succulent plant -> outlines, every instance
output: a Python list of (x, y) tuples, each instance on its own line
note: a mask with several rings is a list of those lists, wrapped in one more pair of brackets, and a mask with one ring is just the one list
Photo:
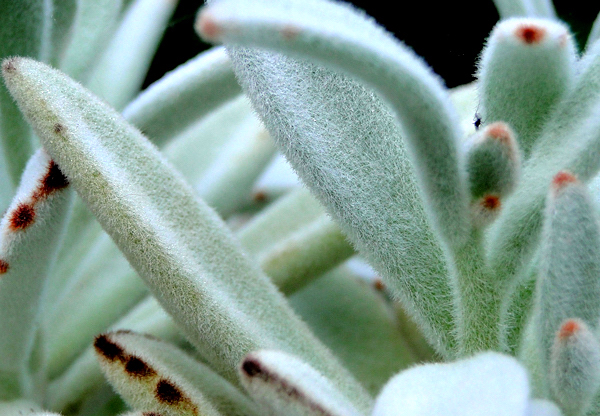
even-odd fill
[[(600, 183), (600, 17), (581, 52), (548, 1), (495, 0), (502, 19), (493, 29), (478, 63), (477, 82), (450, 90), (417, 55), (360, 11), (346, 4), (324, 0), (213, 0), (197, 15), (196, 30), (207, 41), (224, 44), (199, 55), (140, 92), (141, 83), (176, 2), (161, 0), (24, 0), (0, 3), (0, 54), (6, 88), (0, 89), (0, 206), (6, 208), (0, 227), (0, 414), (131, 415), (374, 415), (600, 415), (600, 233), (597, 202)], [(295, 179), (278, 152), (285, 156), (306, 188)]]

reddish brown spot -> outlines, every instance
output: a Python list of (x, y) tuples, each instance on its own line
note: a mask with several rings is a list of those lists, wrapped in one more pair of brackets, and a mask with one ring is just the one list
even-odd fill
[(382, 280), (383, 279), (378, 278), (374, 280), (373, 285), (376, 290), (380, 291), (384, 291), (385, 289), (385, 285)]
[(566, 171), (559, 171), (554, 177), (552, 181), (552, 183), (556, 189), (560, 189), (568, 185), (568, 184), (575, 183), (577, 182), (577, 178), (571, 173)]
[(15, 60), (15, 58), (9, 58), (3, 61), (3, 70), (6, 72), (12, 72), (16, 71)]
[(559, 339), (564, 339), (568, 338), (572, 336), (581, 329), (581, 325), (580, 324), (577, 320), (573, 319), (570, 319), (565, 322), (564, 322), (559, 331), (558, 335)]
[(494, 195), (487, 195), (482, 198), (481, 205), (484, 208), (488, 210), (496, 210), (500, 208), (501, 204), (500, 199), (498, 196)]
[(143, 411), (142, 416), (162, 416), (161, 414), (154, 412), (144, 412)]
[(166, 404), (174, 405), (184, 400), (184, 396), (182, 392), (172, 383), (162, 378), (157, 384), (156, 389), (156, 398), (161, 402), (168, 403)]
[(197, 21), (196, 27), (198, 31), (204, 38), (212, 40), (217, 40), (221, 34), (221, 29), (209, 13), (203, 11), (200, 15)]
[(260, 363), (256, 360), (249, 358), (244, 361), (242, 365), (242, 369), (248, 376), (253, 377), (257, 375), (262, 373), (262, 369)]
[(143, 377), (148, 377), (152, 376), (156, 374), (154, 370), (150, 367), (142, 360), (134, 356), (128, 358), (125, 366), (125, 370), (129, 375), (142, 378)]
[(114, 342), (109, 339), (108, 336), (103, 334), (96, 337), (94, 343), (94, 347), (99, 354), (103, 356), (107, 359), (111, 361), (119, 360), (122, 361), (126, 359), (126, 356), (123, 348)]
[(528, 44), (535, 44), (541, 42), (544, 37), (546, 32), (545, 29), (539, 27), (531, 24), (525, 24), (518, 27), (515, 33), (517, 37), (523, 41)]
[(512, 133), (509, 128), (505, 123), (500, 122), (496, 122), (488, 126), (486, 130), (486, 136), (497, 140), (503, 143), (507, 144), (511, 141), (512, 137)]
[(0, 259), (0, 274), (3, 274), (7, 272), (9, 268), (9, 264), (5, 261)]
[(34, 222), (35, 216), (35, 210), (32, 205), (28, 204), (20, 203), (16, 208), (10, 215), (9, 220), (9, 225), (12, 230), (22, 230), (26, 228)]
[(286, 25), (288, 26), (283, 27), (281, 31), (281, 35), (287, 40), (291, 40), (297, 37), (301, 32), (301, 30), (297, 27), (290, 25)]
[(63, 132), (65, 128), (62, 124), (56, 123), (53, 128), (54, 133), (59, 134)]
[(254, 201), (258, 202), (262, 202), (266, 201), (267, 197), (267, 194), (263, 191), (257, 191), (253, 196)]
[(69, 185), (67, 178), (63, 175), (58, 166), (52, 159), (48, 166), (47, 172), (42, 181), (41, 185), (38, 190), (34, 195), (34, 199), (37, 199), (48, 196), (48, 195), (57, 190), (65, 188)]

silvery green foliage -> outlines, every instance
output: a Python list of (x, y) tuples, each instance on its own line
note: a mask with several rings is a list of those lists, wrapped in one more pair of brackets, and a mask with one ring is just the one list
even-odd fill
[[(480, 58), (477, 83), (449, 91), (423, 60), (361, 12), (346, 4), (325, 0), (215, 0), (200, 11), (195, 28), (206, 40), (226, 44), (195, 57), (140, 93), (141, 81), (177, 2), (173, 0), (19, 0), (1, 5), (0, 51), (5, 88), (0, 89), (0, 208), (5, 211), (0, 226), (0, 415), (295, 415), (358, 416), (431, 415), (566, 416), (600, 415), (600, 229), (597, 204), (600, 163), (600, 47), (596, 23), (581, 57), (565, 24), (558, 21), (551, 2), (543, 0), (496, 0), (502, 19), (493, 29)], [(279, 150), (288, 160), (308, 190), (293, 180), (282, 186), (271, 162)], [(376, 270), (376, 278), (357, 266), (356, 254)], [(482, 125), (471, 125), (476, 108)]]

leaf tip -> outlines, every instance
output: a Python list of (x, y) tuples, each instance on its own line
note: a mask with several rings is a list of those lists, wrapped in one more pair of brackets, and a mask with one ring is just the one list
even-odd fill
[(560, 340), (565, 340), (571, 337), (581, 330), (581, 326), (577, 319), (567, 319), (562, 325), (559, 330), (556, 337)]
[(16, 62), (18, 58), (16, 57), (9, 57), (5, 59), (4, 59), (2, 63), (2, 71), (4, 76), (16, 72)]
[(553, 177), (552, 184), (554, 189), (559, 190), (564, 188), (570, 184), (577, 183), (578, 181), (575, 175), (567, 171), (560, 171)]
[(250, 377), (253, 377), (257, 375), (262, 373), (263, 371), (259, 361), (253, 358), (249, 357), (244, 360), (242, 364), (242, 369), (243, 373)]
[(203, 10), (199, 14), (195, 24), (196, 31), (198, 32), (203, 39), (214, 42), (218, 41), (222, 33), (222, 29), (217, 23), (214, 18), (209, 11)]
[(543, 28), (533, 23), (525, 23), (518, 26), (514, 33), (517, 38), (522, 42), (529, 45), (538, 44), (542, 42), (546, 34), (546, 30)]
[(482, 208), (490, 211), (494, 211), (498, 210), (501, 206), (501, 202), (499, 197), (496, 195), (486, 195), (481, 199), (480, 204)]

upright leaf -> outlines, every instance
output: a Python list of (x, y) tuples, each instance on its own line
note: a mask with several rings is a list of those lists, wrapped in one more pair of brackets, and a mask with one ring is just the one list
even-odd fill
[[(438, 350), (447, 356), (453, 348), (452, 284), (442, 249), (431, 227), (414, 179), (415, 174), (404, 147), (396, 121), (380, 99), (352, 80), (307, 62), (256, 50), (236, 49), (232, 51), (234, 69), (265, 124), (296, 170), (338, 222), (354, 244), (385, 277), (395, 294), (402, 299)], [(266, 47), (305, 58), (352, 74), (371, 84), (391, 103), (396, 115), (403, 122), (402, 131), (408, 140), (437, 224), (445, 237), (454, 242), (464, 239), (468, 214), (465, 182), (459, 165), (455, 139), (458, 129), (439, 82), (422, 63), (386, 33), (355, 11), (338, 3), (314, 1), (251, 2), (222, 1), (212, 3), (200, 15), (196, 28), (207, 38), (233, 44)]]

